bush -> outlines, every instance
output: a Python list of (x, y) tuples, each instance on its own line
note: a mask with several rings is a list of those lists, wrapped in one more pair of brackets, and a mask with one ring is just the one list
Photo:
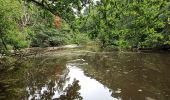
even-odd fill
[(72, 42), (70, 43), (78, 44), (82, 44), (82, 45), (90, 43), (91, 41), (88, 36), (88, 35), (84, 33), (78, 33), (80, 32), (76, 33), (72, 36), (72, 37), (70, 41)]
[(56, 46), (63, 45), (68, 43), (70, 36), (70, 34), (65, 30), (63, 30), (59, 31), (54, 28), (47, 27), (44, 25), (38, 25), (32, 30), (34, 30), (34, 34), (32, 38), (30, 35), (31, 41), (32, 39), (31, 46), (36, 47), (41, 47)]

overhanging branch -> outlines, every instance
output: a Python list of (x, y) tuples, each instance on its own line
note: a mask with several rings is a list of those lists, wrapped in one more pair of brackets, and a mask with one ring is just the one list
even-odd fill
[[(52, 14), (57, 15), (59, 15), (51, 8), (49, 8), (51, 7), (47, 4), (48, 3), (43, 0), (41, 1), (43, 2), (39, 2), (35, 0), (26, 0), (32, 2), (46, 10), (50, 11)], [(45, 4), (44, 5), (44, 3), (45, 3)]]

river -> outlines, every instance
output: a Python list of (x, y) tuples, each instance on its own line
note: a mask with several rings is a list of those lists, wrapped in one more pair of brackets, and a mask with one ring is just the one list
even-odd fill
[(128, 52), (94, 52), (83, 50), (75, 50), (59, 50), (55, 52), (51, 52), (43, 55), (40, 54), (34, 57), (30, 57), (24, 60), (20, 63), (15, 65), (16, 69), (11, 71), (0, 73), (0, 100), (170, 100), (170, 53), (161, 52), (157, 53)]

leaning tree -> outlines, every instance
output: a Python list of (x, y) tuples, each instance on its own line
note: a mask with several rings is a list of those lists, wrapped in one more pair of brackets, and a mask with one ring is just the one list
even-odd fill
[(23, 0), (29, 3), (33, 3), (38, 6), (39, 6), (44, 9), (52, 13), (55, 17), (54, 23), (56, 27), (56, 28), (60, 28), (61, 24), (61, 19), (63, 19), (67, 22), (69, 23), (75, 19), (75, 11), (74, 13), (73, 9), (76, 9), (77, 12), (80, 12), (85, 5), (86, 7), (86, 4), (90, 3), (91, 0)]

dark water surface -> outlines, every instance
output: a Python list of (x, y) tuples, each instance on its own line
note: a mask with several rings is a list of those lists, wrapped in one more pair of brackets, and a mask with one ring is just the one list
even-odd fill
[(107, 52), (103, 53), (99, 53), (75, 50), (73, 51), (61, 51), (55, 52), (45, 56), (39, 56), (28, 59), (17, 65), (17, 69), (8, 72), (0, 73), (0, 100), (170, 100), (170, 53), (122, 53), (118, 52), (112, 53)]

